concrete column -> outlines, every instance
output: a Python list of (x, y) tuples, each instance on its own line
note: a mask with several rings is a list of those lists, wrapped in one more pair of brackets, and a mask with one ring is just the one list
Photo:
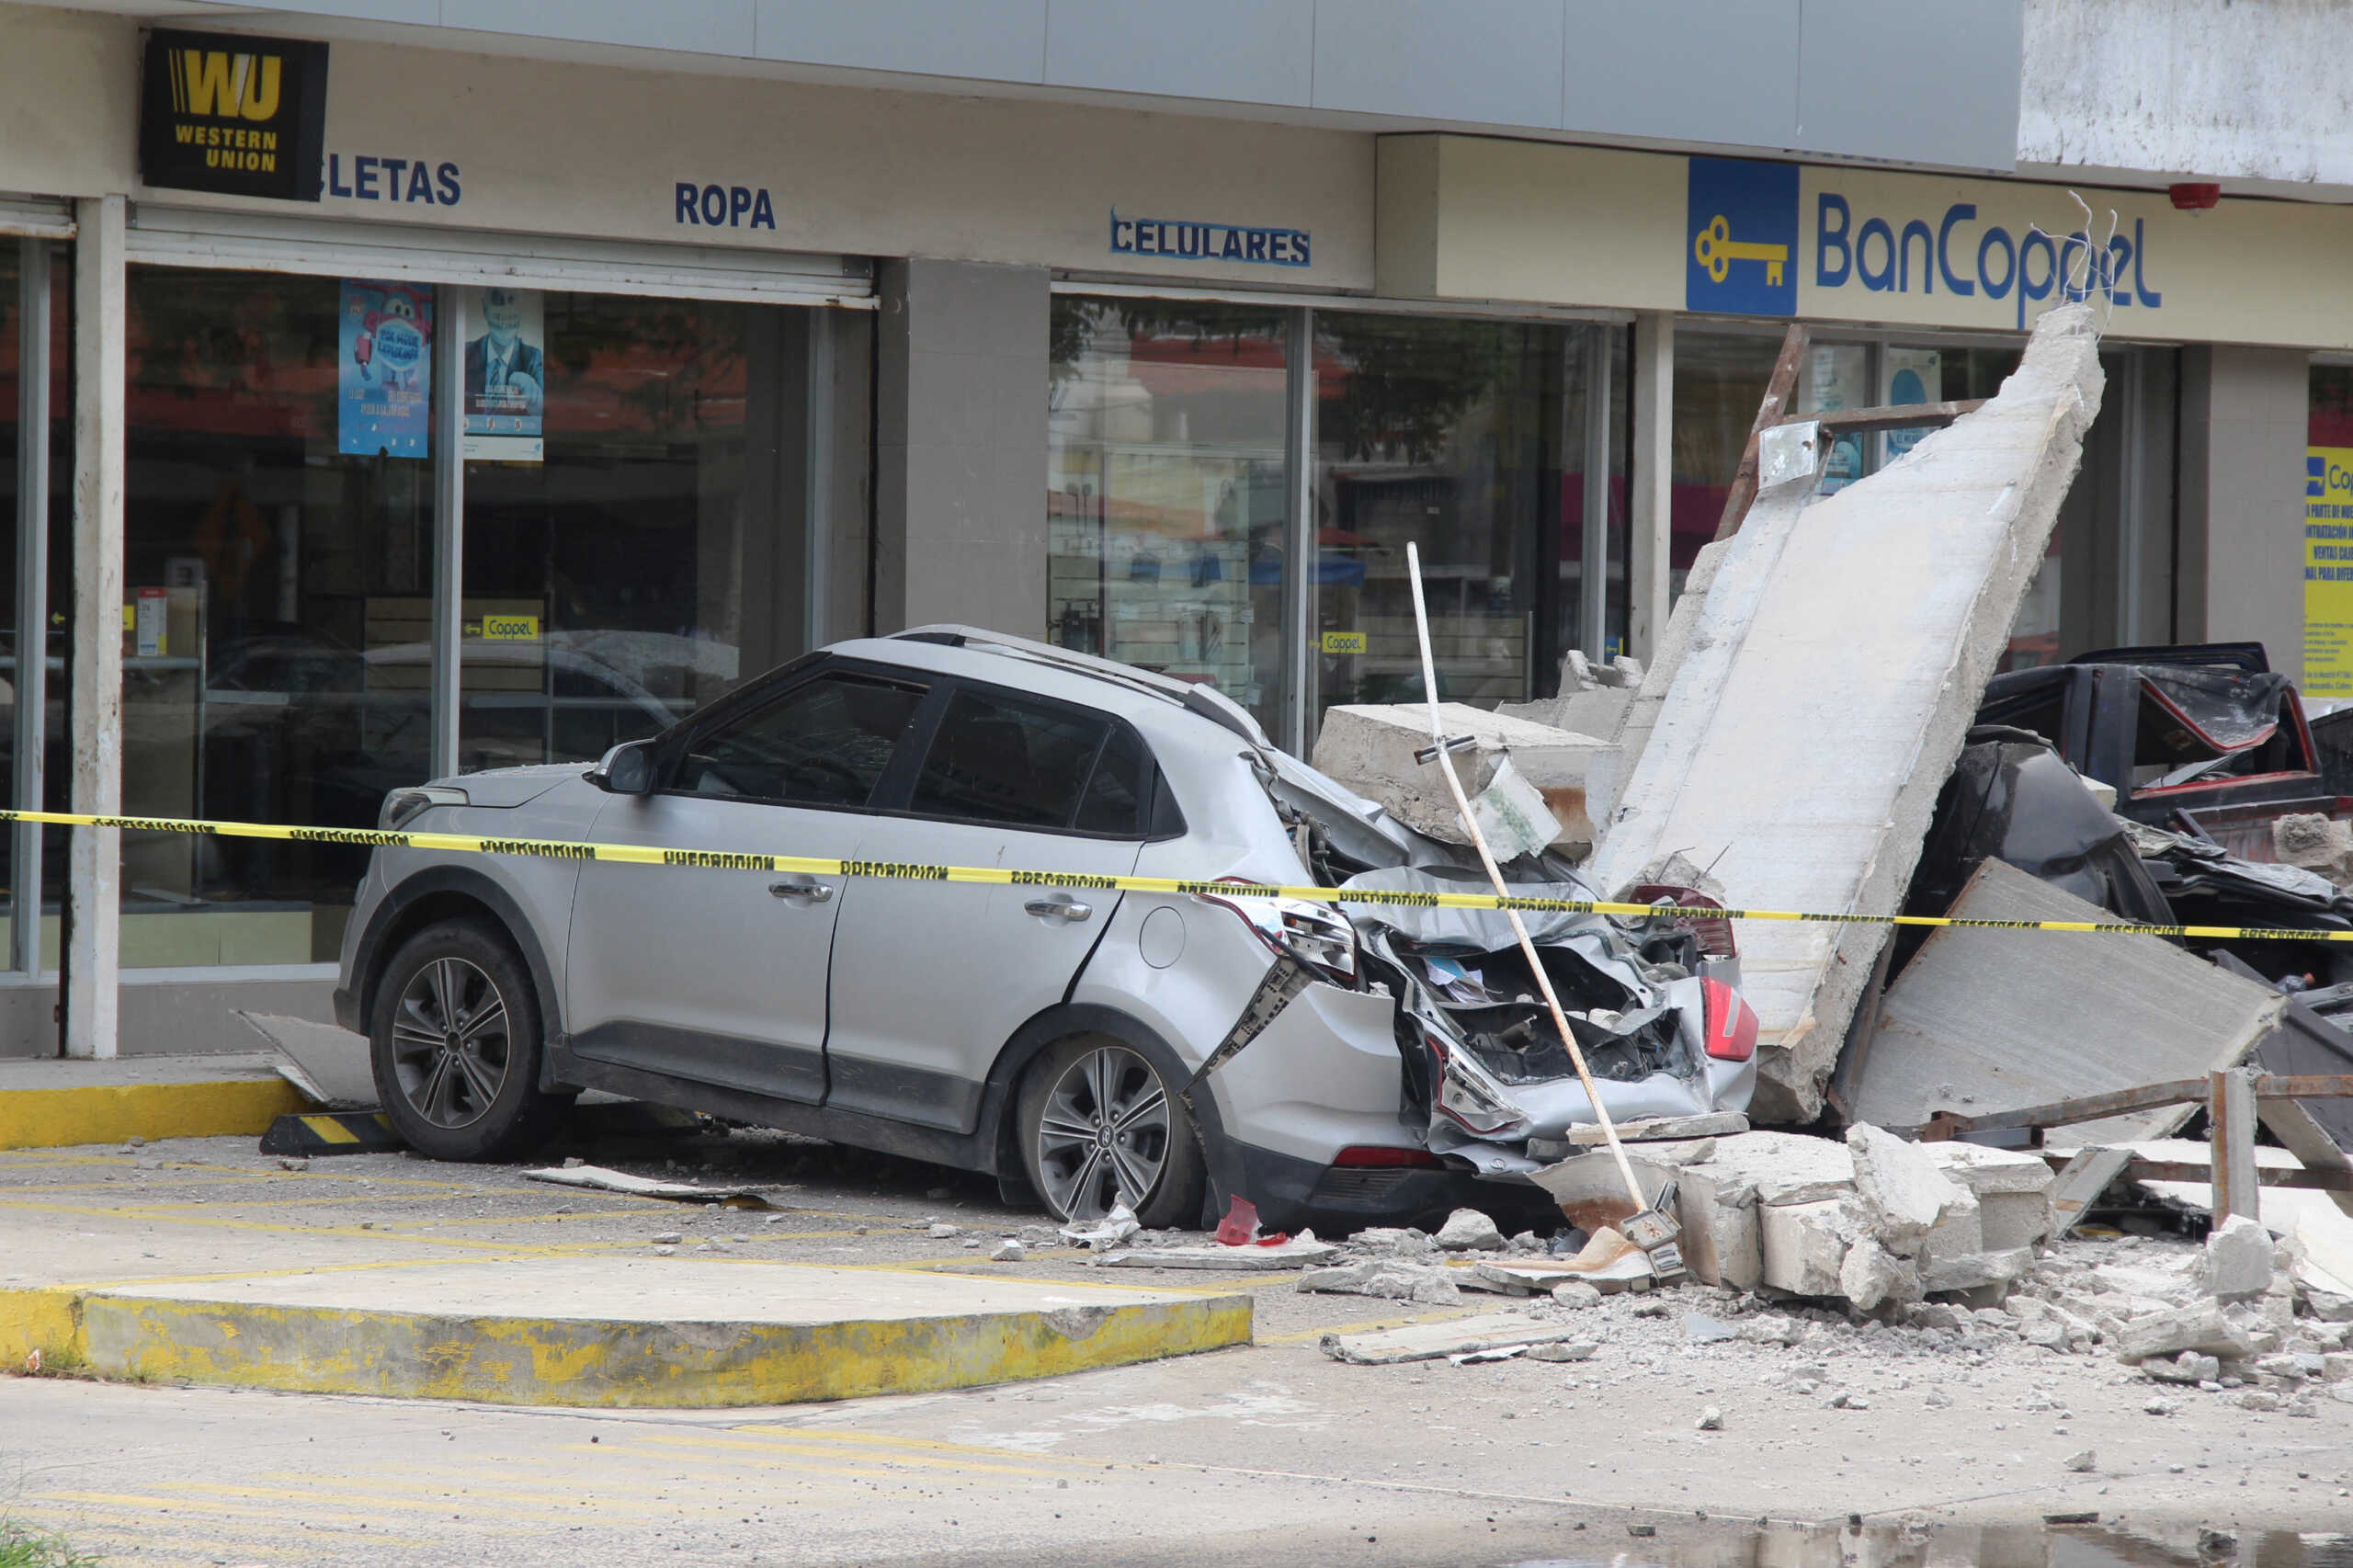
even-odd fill
[(1038, 268), (912, 259), (888, 261), (881, 269), (876, 393), (872, 630), (880, 634), (929, 622), (955, 621), (1039, 640), (1045, 636), (1047, 613), (1046, 414), (1050, 296), (1047, 272)]
[(2273, 668), (2298, 679), (2302, 676), (2304, 454), (2308, 440), (2309, 363), (2299, 350), (2203, 345), (2182, 351), (2177, 624), (2181, 641), (2262, 641)]
[(1628, 572), (1630, 608), (1628, 653), (1647, 664), (1653, 657), (1670, 612), (1671, 538), (1675, 318), (1666, 312), (1641, 312), (1635, 320), (1631, 408), (1632, 445)]
[[(124, 598), (125, 232), (127, 199), (114, 195), (78, 200), (73, 334), (75, 370), (74, 535), (74, 614), (71, 655), (71, 809), (77, 813), (119, 814), (121, 791), (121, 621)], [(68, 1056), (111, 1059), (118, 1051), (120, 850), (119, 828), (72, 828), (68, 894), (71, 909), (65, 1005)]]
[(460, 770), (461, 728), (464, 502), (463, 415), (465, 320), (465, 290), (457, 285), (438, 286), (435, 298), (437, 350), (432, 363), (432, 433), (434, 499), (433, 597), (429, 632), (431, 687), (428, 773), (436, 778), (454, 775)]

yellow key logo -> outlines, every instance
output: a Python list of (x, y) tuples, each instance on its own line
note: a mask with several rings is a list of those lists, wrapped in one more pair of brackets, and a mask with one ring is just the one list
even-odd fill
[(1694, 238), (1694, 256), (1715, 284), (1726, 281), (1732, 261), (1751, 260), (1765, 263), (1767, 286), (1779, 287), (1790, 251), (1789, 245), (1733, 242), (1727, 218), (1720, 214)]

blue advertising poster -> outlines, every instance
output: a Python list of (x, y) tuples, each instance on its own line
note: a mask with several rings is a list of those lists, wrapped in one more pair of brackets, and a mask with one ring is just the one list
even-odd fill
[(347, 454), (424, 459), (429, 454), (432, 295), (428, 288), (346, 278), (341, 285), (338, 371), (338, 452)]

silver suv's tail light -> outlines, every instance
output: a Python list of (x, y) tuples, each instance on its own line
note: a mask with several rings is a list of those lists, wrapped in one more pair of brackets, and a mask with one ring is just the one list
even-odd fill
[(1354, 926), (1343, 914), (1320, 903), (1281, 896), (1242, 894), (1237, 889), (1253, 885), (1239, 882), (1234, 898), (1199, 895), (1234, 913), (1273, 954), (1292, 958), (1319, 978), (1348, 989), (1360, 988), (1358, 946)]

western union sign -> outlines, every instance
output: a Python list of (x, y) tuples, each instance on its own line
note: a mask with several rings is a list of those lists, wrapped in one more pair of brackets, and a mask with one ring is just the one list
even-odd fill
[(327, 46), (321, 41), (161, 30), (151, 31), (146, 41), (141, 138), (142, 178), (150, 186), (316, 202), (321, 192)]

